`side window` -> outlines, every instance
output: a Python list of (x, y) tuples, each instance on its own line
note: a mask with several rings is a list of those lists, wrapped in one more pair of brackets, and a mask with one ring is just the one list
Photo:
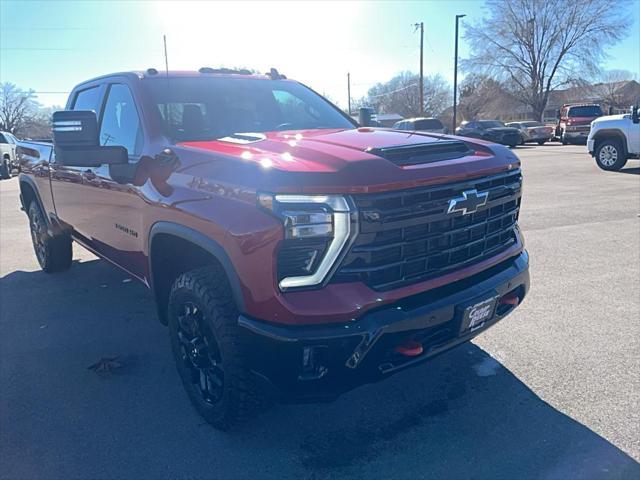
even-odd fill
[(104, 107), (100, 132), (100, 142), (102, 146), (111, 145), (117, 145), (125, 147), (130, 155), (137, 156), (141, 153), (143, 135), (141, 124), (131, 92), (127, 86), (123, 84), (111, 84), (106, 103)]
[(5, 136), (1, 132), (0, 134), (0, 144), (5, 144), (9, 143)]
[(99, 109), (100, 91), (99, 87), (93, 87), (88, 89), (82, 90), (76, 94), (74, 104), (72, 110), (89, 110), (98, 113)]

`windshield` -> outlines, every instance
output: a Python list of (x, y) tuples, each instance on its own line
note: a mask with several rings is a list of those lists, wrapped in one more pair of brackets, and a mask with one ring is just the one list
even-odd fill
[(502, 127), (506, 126), (502, 122), (498, 121), (479, 121), (481, 122), (477, 122), (483, 127), (481, 128), (493, 128)]
[(596, 117), (604, 115), (601, 109), (600, 106), (595, 105), (593, 106), (580, 106), (570, 107), (568, 114), (569, 117)]
[(149, 79), (148, 86), (168, 134), (173, 139), (179, 141), (197, 141), (217, 139), (240, 133), (263, 132), (283, 130), (321, 129), (352, 129), (354, 125), (326, 100), (301, 84), (292, 81), (218, 77), (210, 78), (158, 78)]
[(414, 126), (415, 130), (439, 130), (444, 128), (442, 124), (439, 120), (435, 119), (422, 119), (414, 121)]

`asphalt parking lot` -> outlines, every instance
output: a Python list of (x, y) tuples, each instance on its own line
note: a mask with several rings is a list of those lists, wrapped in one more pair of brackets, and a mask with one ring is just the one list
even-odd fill
[[(157, 322), (151, 299), (145, 288), (76, 245), (74, 266), (67, 272), (50, 276), (39, 271), (31, 246), (26, 216), (18, 209), (18, 178), (0, 181), (0, 478), (190, 478), (451, 478), (496, 479), (533, 478), (640, 479), (640, 161), (630, 161), (621, 173), (601, 172), (582, 146), (549, 145), (517, 148), (526, 178), (521, 224), (531, 258), (532, 290), (518, 311), (471, 343), (379, 384), (362, 387), (327, 405), (279, 405), (250, 424), (225, 435), (211, 428), (192, 409), (180, 383), (169, 349), (167, 331)], [(111, 374), (100, 375), (86, 368), (103, 357), (117, 357), (122, 366)]]

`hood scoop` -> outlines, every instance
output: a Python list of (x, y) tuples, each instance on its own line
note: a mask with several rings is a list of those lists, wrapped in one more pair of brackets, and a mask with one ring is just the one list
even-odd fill
[(365, 149), (368, 153), (382, 157), (397, 165), (402, 166), (416, 165), (460, 158), (473, 154), (473, 152), (464, 142), (456, 140), (441, 140), (429, 143)]

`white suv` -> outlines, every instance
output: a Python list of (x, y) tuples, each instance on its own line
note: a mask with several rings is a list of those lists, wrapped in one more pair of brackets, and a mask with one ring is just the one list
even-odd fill
[(640, 158), (640, 120), (638, 106), (631, 108), (631, 114), (617, 115), (601, 117), (592, 122), (587, 144), (589, 153), (594, 156), (599, 167), (605, 170), (616, 171), (621, 169), (626, 163), (629, 158)]

